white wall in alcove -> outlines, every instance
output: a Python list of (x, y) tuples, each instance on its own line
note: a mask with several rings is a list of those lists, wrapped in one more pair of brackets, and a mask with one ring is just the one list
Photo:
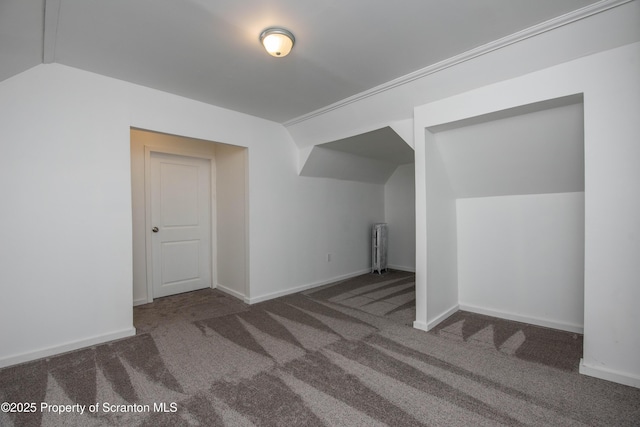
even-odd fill
[[(640, 114), (640, 42), (628, 45), (575, 60), (523, 76), (477, 89), (415, 108), (417, 254), (416, 271), (417, 314), (416, 327), (426, 329), (447, 310), (437, 311), (440, 307), (455, 307), (458, 303), (457, 296), (438, 288), (457, 286), (457, 277), (451, 277), (438, 283), (428, 283), (432, 270), (440, 268), (429, 259), (439, 248), (432, 241), (428, 230), (437, 228), (439, 218), (430, 214), (430, 204), (427, 149), (435, 144), (435, 136), (429, 129), (444, 124), (558, 98), (579, 94), (584, 95), (585, 208), (584, 335), (584, 356), (580, 368), (582, 373), (640, 387), (640, 337), (636, 331), (640, 316), (636, 303), (640, 298), (640, 243), (640, 201), (638, 160), (640, 156), (640, 130), (637, 119)], [(441, 292), (430, 292), (433, 286)]]
[(384, 193), (385, 211), (385, 220), (388, 224), (388, 267), (408, 271), (415, 271), (415, 181), (414, 176), (415, 170), (414, 163), (398, 166), (385, 185)]
[(459, 304), (461, 309), (559, 329), (582, 333), (584, 313), (584, 192), (575, 192), (457, 199), (457, 216), (458, 284)]

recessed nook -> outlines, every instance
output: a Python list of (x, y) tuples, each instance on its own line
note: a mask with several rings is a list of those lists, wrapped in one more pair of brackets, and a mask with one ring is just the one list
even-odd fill
[[(442, 292), (457, 300), (460, 309), (578, 333), (583, 332), (584, 294), (584, 126), (582, 96), (577, 95), (523, 106), (427, 129), (433, 137), (426, 142), (430, 154), (426, 159), (430, 191), (427, 196), (428, 246), (434, 246), (436, 253), (428, 252), (427, 270), (433, 273), (436, 288), (440, 277), (448, 277), (450, 282)], [(449, 250), (441, 254), (437, 249), (441, 246)]]

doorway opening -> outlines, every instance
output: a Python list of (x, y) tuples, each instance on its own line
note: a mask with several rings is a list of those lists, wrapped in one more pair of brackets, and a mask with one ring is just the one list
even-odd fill
[[(216, 288), (237, 298), (246, 299), (248, 292), (248, 247), (247, 148), (216, 142), (131, 128), (132, 211), (133, 221), (133, 305), (146, 304), (161, 296), (207, 287)], [(163, 184), (158, 186), (154, 197), (152, 183)], [(198, 228), (200, 237), (184, 234), (195, 233)], [(208, 235), (210, 240), (201, 240)], [(158, 168), (165, 168), (162, 174)]]

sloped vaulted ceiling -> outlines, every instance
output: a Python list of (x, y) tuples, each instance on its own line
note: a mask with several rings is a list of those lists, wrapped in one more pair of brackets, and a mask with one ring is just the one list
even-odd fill
[(456, 198), (484, 197), (513, 195), (576, 192), (584, 191), (584, 116), (581, 96), (572, 96), (533, 105), (528, 109), (502, 112), (506, 114), (480, 117), (436, 133), (436, 145), (447, 173), (450, 186)]
[[(571, 19), (593, 13), (602, 5), (610, 7), (625, 0), (405, 0), (400, 3), (364, 0), (307, 2), (292, 0), (183, 0), (2, 0), (0, 4), (0, 79), (5, 79), (41, 62), (55, 62), (157, 89), (281, 123), (287, 122), (440, 62), (530, 28), (546, 29), (546, 24), (566, 15)], [(268, 26), (284, 26), (296, 35), (296, 44), (290, 56), (276, 60), (265, 53), (258, 40), (260, 32)]]
[(300, 172), (301, 176), (322, 177), (384, 184), (399, 165), (410, 163), (414, 163), (414, 151), (391, 127), (385, 127), (380, 129), (331, 142), (314, 146)]

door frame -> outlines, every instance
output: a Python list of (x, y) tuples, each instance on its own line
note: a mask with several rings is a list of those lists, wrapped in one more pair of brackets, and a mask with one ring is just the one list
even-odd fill
[(210, 221), (211, 261), (210, 265), (211, 283), (211, 288), (215, 288), (217, 283), (217, 230), (216, 225), (217, 221), (216, 202), (216, 169), (215, 156), (209, 154), (199, 153), (178, 148), (159, 147), (144, 144), (144, 185), (145, 207), (145, 236), (147, 303), (153, 302), (152, 240), (151, 201), (151, 152), (203, 159), (210, 161)]

